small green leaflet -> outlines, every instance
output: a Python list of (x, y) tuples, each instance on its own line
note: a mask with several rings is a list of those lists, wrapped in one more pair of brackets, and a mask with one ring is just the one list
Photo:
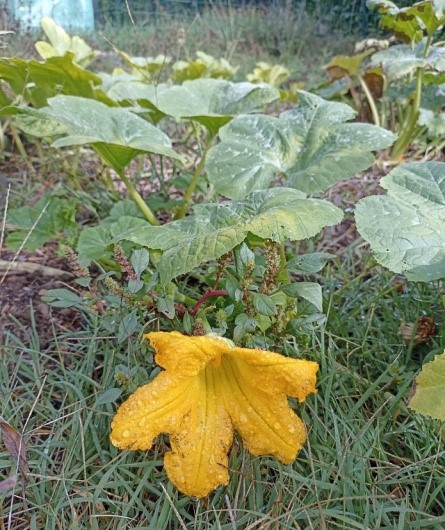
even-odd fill
[(343, 218), (342, 211), (327, 201), (307, 198), (299, 191), (287, 188), (275, 188), (252, 193), (245, 201), (235, 201), (228, 204), (211, 204), (195, 206), (193, 214), (184, 219), (172, 222), (163, 226), (149, 226), (126, 232), (125, 238), (142, 246), (162, 250), (163, 254), (157, 266), (160, 274), (161, 283), (165, 283), (176, 277), (189, 271), (204, 262), (217, 259), (244, 241), (249, 234), (279, 242), (289, 239), (294, 241), (309, 238), (318, 233), (324, 226), (336, 224)]
[(414, 387), (414, 392), (408, 405), (413, 410), (419, 413), (445, 422), (445, 353), (435, 356), (434, 360), (424, 365), (421, 371), (415, 380)]
[(374, 160), (373, 151), (385, 148), (391, 145), (396, 138), (392, 133), (376, 126), (363, 123), (343, 123), (354, 118), (355, 113), (349, 106), (342, 103), (330, 102), (307, 92), (300, 91), (300, 104), (294, 109), (281, 114), (279, 118), (263, 115), (239, 116), (219, 130), (220, 143), (210, 149), (206, 163), (209, 181), (218, 193), (232, 199), (244, 198), (253, 191), (267, 188), (276, 175), (280, 173), (287, 177), (286, 185), (309, 194), (325, 191), (337, 182), (371, 166)]
[(85, 304), (84, 299), (73, 292), (67, 289), (61, 288), (63, 289), (51, 289), (46, 292), (42, 297), (42, 301), (47, 303), (53, 307), (61, 308), (65, 308), (74, 307), (78, 309), (85, 309)]
[(275, 304), (270, 297), (264, 294), (258, 293), (253, 293), (253, 304), (256, 311), (262, 315), (268, 316), (272, 316), (276, 314), (277, 310)]
[(149, 262), (149, 252), (145, 249), (136, 249), (132, 254), (131, 259), (131, 263), (135, 273), (139, 278), (148, 266)]
[(370, 245), (375, 257), (379, 263), (395, 272), (405, 274), (410, 281), (429, 281), (445, 278), (445, 163), (434, 162), (412, 163), (400, 165), (380, 181), (381, 185), (388, 190), (387, 195), (366, 197), (357, 204), (355, 215), (358, 231)]
[(96, 400), (96, 406), (101, 406), (109, 403), (113, 403), (117, 401), (121, 395), (123, 391), (123, 389), (119, 388), (110, 388), (99, 394)]
[(307, 275), (313, 274), (321, 271), (327, 262), (328, 261), (334, 259), (336, 256), (333, 254), (321, 252), (312, 253), (301, 255), (299, 255), (291, 260), (288, 264), (289, 269), (300, 274)]
[(137, 315), (137, 311), (133, 311), (130, 313), (125, 315), (120, 323), (118, 330), (117, 338), (117, 342), (120, 344), (136, 331), (140, 329), (140, 326), (138, 322)]
[(306, 300), (315, 306), (317, 310), (321, 312), (323, 311), (322, 302), (322, 291), (321, 287), (318, 283), (312, 282), (299, 282), (284, 286), (280, 289), (286, 294), (293, 297), (300, 297)]

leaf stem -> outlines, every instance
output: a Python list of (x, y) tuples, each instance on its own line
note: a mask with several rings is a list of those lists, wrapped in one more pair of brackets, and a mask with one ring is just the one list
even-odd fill
[[(421, 101), (423, 81), (425, 69), (424, 67), (418, 67), (416, 71), (416, 86), (414, 94), (414, 100), (409, 113), (402, 129), (402, 133), (394, 145), (391, 154), (393, 158), (399, 158), (405, 151), (415, 136), (419, 112)], [(426, 58), (428, 54), (431, 42), (431, 35), (428, 35), (423, 53), (423, 58)]]
[(152, 211), (145, 202), (133, 184), (126, 176), (123, 172), (119, 174), (122, 181), (125, 185), (131, 197), (137, 205), (144, 215), (150, 224), (155, 225), (159, 224), (157, 220)]
[(190, 183), (184, 194), (184, 202), (183, 206), (179, 209), (174, 219), (179, 219), (183, 218), (186, 214), (190, 206), (191, 198), (195, 190), (205, 164), (207, 154), (212, 145), (215, 135), (211, 135), (203, 152), (200, 160), (197, 166)]
[(373, 118), (374, 123), (376, 126), (380, 126), (380, 119), (375, 100), (362, 76), (358, 75), (358, 79), (365, 95), (371, 111)]

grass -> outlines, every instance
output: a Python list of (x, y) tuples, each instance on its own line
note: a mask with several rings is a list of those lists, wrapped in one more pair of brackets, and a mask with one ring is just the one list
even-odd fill
[[(99, 322), (85, 314), (84, 330), (55, 336), (51, 347), (44, 351), (39, 348), (38, 330), (34, 327), (27, 345), (10, 335), (4, 347), (0, 370), (1, 416), (22, 433), (30, 470), (24, 501), (19, 487), (2, 495), (2, 528), (59, 529), (213, 529), (413, 529), (438, 528), (445, 524), (445, 457), (439, 424), (407, 411), (406, 406), (414, 376), (423, 362), (443, 350), (445, 336), (436, 337), (427, 345), (414, 348), (402, 344), (397, 330), (401, 320), (414, 321), (421, 313), (439, 314), (440, 300), (435, 286), (409, 284), (402, 293), (397, 291), (390, 275), (371, 265), (366, 279), (356, 281), (346, 259), (342, 265), (332, 266), (324, 276), (328, 323), (325, 329), (290, 339), (286, 350), (320, 362), (318, 393), (298, 408), (309, 430), (308, 442), (293, 465), (285, 466), (270, 458), (253, 458), (243, 451), (241, 442), (236, 442), (230, 457), (231, 484), (200, 502), (178, 494), (166, 479), (161, 458), (167, 447), (166, 439), (160, 439), (149, 453), (117, 451), (108, 441), (109, 425), (116, 405), (108, 400), (106, 391), (117, 386), (114, 376), (118, 364), (135, 370), (133, 386), (145, 381), (152, 368), (146, 347), (136, 337), (118, 346), (113, 336), (104, 336)], [(0, 460), (3, 477), (17, 473), (17, 463), (4, 448)]]
[[(355, 40), (360, 40), (358, 35), (345, 36), (340, 27), (333, 29), (320, 21), (320, 17), (298, 9), (290, 14), (284, 9), (275, 9), (272, 15), (263, 9), (226, 9), (215, 6), (194, 18), (155, 18), (147, 20), (136, 19), (138, 25), (133, 25), (130, 19), (122, 26), (117, 27), (107, 23), (95, 33), (82, 35), (90, 45), (104, 52), (92, 65), (94, 71), (108, 71), (123, 64), (113, 51), (111, 44), (131, 55), (142, 56), (170, 55), (174, 61), (194, 59), (196, 51), (201, 50), (216, 57), (228, 59), (233, 65), (240, 67), (235, 80), (244, 80), (247, 73), (252, 72), (257, 61), (264, 61), (273, 64), (283, 64), (291, 70), (293, 81), (303, 81), (309, 86), (320, 83), (325, 77), (322, 67), (337, 53), (352, 53)], [(38, 57), (34, 49), (35, 41), (44, 37), (39, 32), (31, 31), (27, 33), (4, 36), (3, 41), (4, 56)]]

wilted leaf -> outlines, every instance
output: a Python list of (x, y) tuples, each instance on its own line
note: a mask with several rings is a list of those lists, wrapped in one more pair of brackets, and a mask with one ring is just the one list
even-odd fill
[(181, 274), (191, 271), (196, 266), (207, 261), (217, 259), (243, 241), (249, 234), (279, 242), (305, 239), (313, 236), (327, 225), (337, 224), (342, 218), (342, 212), (328, 201), (306, 198), (302, 192), (286, 188), (275, 188), (254, 193), (244, 201), (233, 202), (228, 204), (211, 204), (195, 206), (193, 215), (181, 220), (175, 221), (163, 226), (150, 226), (127, 233), (126, 238), (143, 246), (162, 250), (163, 254), (158, 266), (161, 282), (165, 283)]
[(20, 433), (15, 429), (4, 419), (0, 416), (0, 429), (2, 433), (3, 442), (6, 449), (13, 459), (17, 461), (22, 478), (25, 483), (28, 479), (29, 471), (26, 455), (26, 448)]
[(355, 117), (355, 112), (345, 104), (326, 101), (317, 96), (301, 91), (300, 96), (301, 104), (293, 110), (284, 113), (278, 118), (263, 115), (239, 116), (219, 131), (220, 142), (209, 151), (206, 164), (209, 179), (217, 192), (229, 198), (243, 198), (252, 191), (267, 188), (277, 173), (283, 173), (287, 178), (286, 185), (310, 193), (324, 191), (337, 182), (369, 167), (374, 161), (373, 151), (387, 147), (393, 143), (395, 136), (388, 131), (370, 124), (358, 123), (343, 123)]
[(0, 494), (3, 494), (12, 489), (14, 489), (17, 484), (18, 480), (18, 478), (16, 474), (13, 475), (1, 481), (0, 482)]
[(413, 163), (401, 165), (381, 180), (381, 186), (388, 190), (388, 194), (363, 198), (357, 205), (355, 216), (358, 229), (361, 234), (370, 245), (377, 261), (394, 272), (405, 274), (408, 279), (416, 281), (429, 281), (445, 278), (445, 163), (435, 162)]
[(419, 413), (445, 422), (445, 353), (435, 356), (434, 360), (424, 365), (421, 371), (415, 380), (414, 387), (414, 392), (408, 406), (413, 410)]
[(352, 56), (342, 56), (344, 55), (334, 56), (331, 60), (329, 64), (324, 67), (329, 77), (330, 81), (336, 80), (346, 76), (352, 77), (357, 76), (360, 72), (360, 68), (364, 59), (373, 53), (373, 49), (371, 49)]
[(398, 8), (393, 2), (385, 0), (368, 0), (368, 7), (377, 9), (382, 15), (381, 24), (382, 28), (392, 30), (398, 38), (406, 42), (417, 42), (422, 38), (424, 28), (430, 36), (445, 23), (444, 11), (445, 7), (443, 0), (427, 0), (414, 3), (411, 7)]

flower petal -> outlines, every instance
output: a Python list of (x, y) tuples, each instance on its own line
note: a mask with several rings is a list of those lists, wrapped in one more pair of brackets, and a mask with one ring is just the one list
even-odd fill
[(217, 338), (205, 336), (187, 336), (175, 331), (171, 332), (152, 332), (145, 335), (149, 340), (156, 353), (155, 360), (158, 365), (171, 372), (186, 377), (194, 376), (201, 370), (211, 361), (219, 358), (224, 349), (228, 349), (226, 342)]
[(234, 359), (244, 380), (250, 381), (255, 386), (262, 389), (265, 392), (273, 394), (279, 392), (297, 398), (300, 402), (304, 401), (308, 394), (316, 392), (315, 386), (316, 380), (316, 374), (318, 370), (318, 363), (310, 361), (289, 358), (276, 353), (260, 350), (240, 348), (233, 348), (228, 352), (230, 357)]
[(148, 449), (152, 446), (154, 438), (163, 432), (172, 432), (178, 429), (185, 414), (187, 414), (191, 406), (195, 383), (195, 379), (180, 379), (166, 372), (161, 372), (152, 382), (137, 389), (119, 408), (112, 422), (112, 431), (110, 437), (111, 441), (116, 447), (130, 449)]
[(189, 496), (204, 497), (219, 485), (226, 485), (229, 481), (227, 453), (232, 443), (233, 433), (231, 422), (221, 397), (221, 386), (219, 370), (210, 365), (198, 375), (199, 382), (193, 398), (193, 406), (182, 422), (180, 429), (170, 437), (172, 451), (165, 455), (165, 467), (169, 478), (179, 490)]
[(286, 464), (293, 461), (306, 439), (306, 431), (303, 423), (290, 407), (285, 394), (279, 390), (266, 392), (253, 380), (240, 372), (238, 365), (233, 359), (227, 358), (222, 360), (221, 369), (221, 376), (223, 380), (224, 400), (234, 426), (243, 439), (248, 450), (255, 455), (271, 454)]

